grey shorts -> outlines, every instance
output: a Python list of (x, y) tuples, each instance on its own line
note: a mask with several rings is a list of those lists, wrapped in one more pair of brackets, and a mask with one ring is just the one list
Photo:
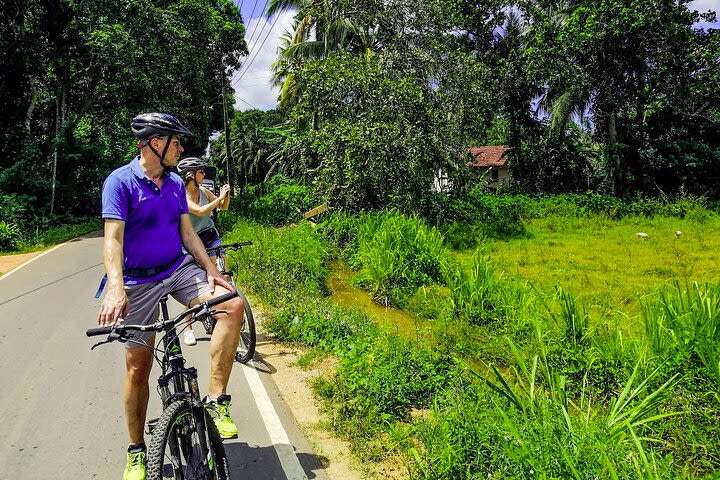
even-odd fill
[[(167, 294), (185, 306), (189, 306), (190, 302), (210, 290), (207, 280), (207, 272), (196, 263), (191, 255), (187, 255), (180, 266), (167, 278), (161, 281), (125, 286), (125, 290), (128, 296), (130, 308), (124, 323), (138, 325), (148, 325), (157, 321), (159, 310), (159, 301), (162, 296)], [(141, 346), (154, 345), (155, 332), (134, 332), (134, 337), (126, 342), (126, 348), (135, 348)]]

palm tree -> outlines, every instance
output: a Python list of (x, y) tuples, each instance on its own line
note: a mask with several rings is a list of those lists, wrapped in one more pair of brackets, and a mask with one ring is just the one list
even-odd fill
[[(300, 68), (306, 60), (323, 58), (332, 52), (347, 51), (353, 54), (369, 54), (376, 47), (373, 35), (369, 32), (362, 29), (341, 12), (337, 4), (331, 0), (271, 0), (266, 11), (268, 16), (290, 9), (298, 9), (300, 13), (296, 18), (293, 27), (282, 36), (278, 59), (273, 64), (273, 83), (280, 88), (280, 108), (287, 108), (297, 103), (300, 94), (297, 79), (293, 72)], [(308, 11), (323, 12), (315, 16), (303, 13)]]

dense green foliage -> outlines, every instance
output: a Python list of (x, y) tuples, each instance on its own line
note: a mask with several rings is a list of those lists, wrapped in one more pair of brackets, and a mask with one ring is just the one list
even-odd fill
[[(642, 0), (484, 2), (433, 0), (394, 2), (347, 0), (271, 1), (268, 14), (290, 7), (298, 9), (294, 31), (288, 33), (274, 68), (279, 85), (281, 113), (239, 115), (231, 137), (235, 145), (258, 145), (251, 154), (276, 170), (303, 181), (332, 206), (353, 211), (390, 207), (417, 212), (427, 207), (437, 175), (450, 179), (449, 194), (461, 193), (476, 185), (479, 173), (467, 170), (467, 146), (507, 144), (511, 147), (512, 190), (551, 193), (592, 191), (621, 197), (678, 195), (684, 192), (716, 198), (720, 151), (720, 112), (718, 108), (720, 37), (718, 30), (697, 28), (698, 21), (715, 22), (715, 13), (690, 11), (688, 1)], [(244, 128), (243, 120), (265, 128)]]
[(0, 79), (0, 94), (3, 98), (0, 125), (0, 219), (13, 222), (25, 236), (47, 222), (71, 221), (70, 215), (97, 215), (103, 178), (136, 152), (129, 128), (130, 120), (140, 112), (165, 111), (176, 115), (193, 130), (195, 137), (186, 140), (187, 153), (203, 152), (208, 135), (222, 125), (222, 111), (214, 103), (221, 95), (222, 84), (245, 52), (244, 29), (238, 8), (229, 0), (187, 0), (180, 2), (125, 1), (107, 0), (87, 2), (53, 0), (49, 1), (3, 1), (3, 14), (0, 20), (0, 56), (4, 59)]
[(356, 282), (370, 291), (378, 302), (386, 304), (394, 303), (419, 287), (438, 282), (442, 279), (443, 245), (442, 237), (436, 230), (428, 228), (426, 224), (417, 217), (407, 218), (396, 212), (385, 212), (377, 214), (360, 216), (357, 220), (357, 230), (350, 260), (353, 266), (360, 271)]

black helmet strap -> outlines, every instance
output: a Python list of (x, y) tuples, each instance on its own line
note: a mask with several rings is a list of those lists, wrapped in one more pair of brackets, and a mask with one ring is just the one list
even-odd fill
[[(147, 141), (147, 145), (151, 150), (154, 154), (160, 158), (160, 163), (163, 168), (167, 170), (169, 167), (164, 163), (164, 159), (167, 151), (170, 145), (171, 139), (172, 141), (172, 136), (168, 136), (168, 141), (167, 141), (163, 150), (162, 155), (152, 146), (151, 142), (152, 138)], [(153, 137), (156, 138), (162, 138), (160, 137)]]

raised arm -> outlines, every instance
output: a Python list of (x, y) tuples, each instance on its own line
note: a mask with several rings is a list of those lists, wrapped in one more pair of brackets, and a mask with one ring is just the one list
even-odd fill
[(221, 209), (222, 204), (226, 197), (223, 196), (217, 197), (206, 189), (203, 189), (208, 198), (208, 204), (201, 206), (187, 195), (187, 200), (189, 212), (199, 216), (209, 216), (215, 208)]
[(219, 198), (212, 192), (208, 190), (203, 188), (203, 190), (207, 196), (209, 202), (212, 201), (219, 200), (220, 202), (218, 205), (218, 210), (227, 210), (229, 206), (230, 200), (230, 187), (226, 183), (221, 189)]
[(124, 288), (123, 269), (123, 243), (125, 222), (117, 219), (105, 219), (104, 227), (103, 260), (107, 276), (106, 294), (101, 305), (98, 320), (98, 326), (112, 326), (120, 318), (124, 318), (128, 312), (129, 302)]

